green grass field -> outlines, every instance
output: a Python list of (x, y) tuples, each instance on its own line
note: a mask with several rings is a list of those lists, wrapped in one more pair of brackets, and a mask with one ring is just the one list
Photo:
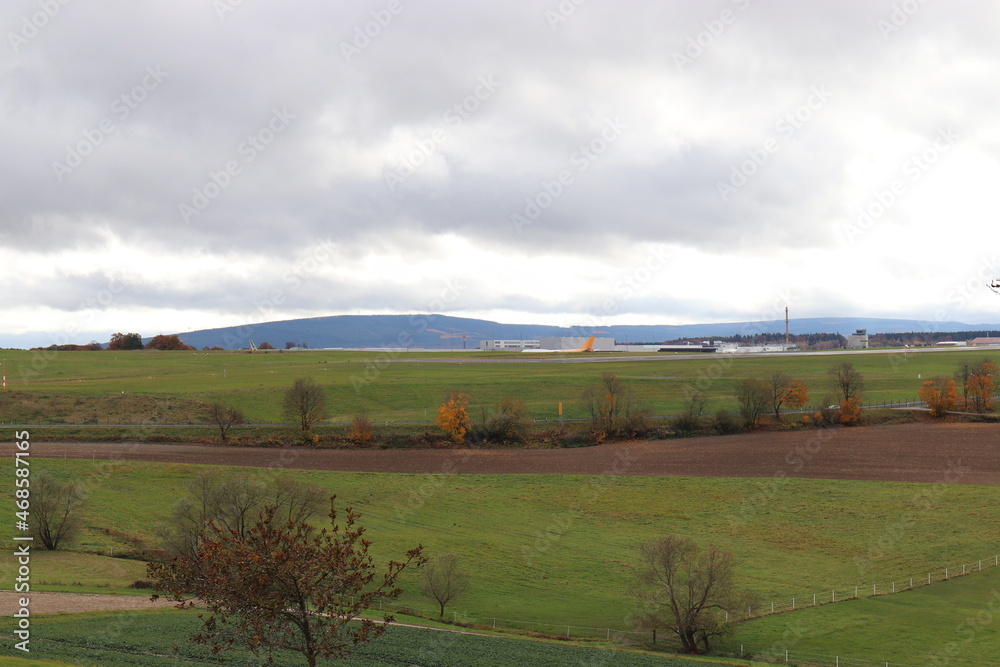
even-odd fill
[[(158, 610), (109, 614), (65, 614), (35, 618), (32, 625), (31, 656), (54, 660), (58, 664), (154, 667), (182, 664), (193, 665), (219, 665), (208, 649), (185, 641), (199, 626), (195, 612)], [(427, 667), (520, 667), (524, 665), (615, 667), (701, 667), (726, 664), (748, 664), (742, 661), (712, 662), (685, 660), (603, 648), (593, 648), (568, 644), (445, 633), (395, 626), (372, 643), (361, 647), (347, 660), (321, 662), (325, 664), (383, 667), (418, 664)], [(0, 664), (29, 665), (28, 661), (9, 659), (22, 653), (11, 642), (12, 618), (0, 621), (0, 633), (5, 639), (0, 645)], [(289, 667), (305, 664), (302, 655), (288, 651), (275, 651), (275, 664)], [(227, 664), (260, 664), (248, 652), (236, 650), (227, 655)]]
[[(362, 513), (379, 560), (400, 556), (405, 549), (422, 542), (429, 553), (458, 552), (474, 577), (474, 591), (448, 608), (461, 620), (482, 622), (561, 633), (560, 625), (628, 630), (630, 606), (626, 593), (638, 543), (668, 533), (685, 534), (703, 543), (712, 541), (737, 555), (739, 578), (766, 600), (897, 579), (995, 552), (1000, 516), (994, 510), (996, 489), (962, 484), (945, 487), (928, 508), (915, 508), (913, 501), (927, 485), (789, 479), (772, 499), (747, 515), (742, 502), (758, 496), (760, 480), (508, 475), (457, 475), (437, 476), (285, 471), (303, 481), (319, 484)], [(128, 549), (138, 542), (155, 544), (152, 528), (183, 494), (183, 485), (199, 468), (187, 465), (36, 459), (35, 465), (61, 477), (82, 480), (90, 492), (85, 531), (77, 548), (99, 554)], [(76, 564), (60, 555), (39, 553), (33, 573), (35, 583), (122, 587), (141, 577), (131, 561), (117, 559)], [(431, 612), (435, 606), (404, 576), (407, 593), (399, 601)], [(13, 563), (7, 558), (0, 568), (0, 580), (11, 580)], [(9, 545), (14, 526), (0, 526), (0, 538)], [(9, 459), (0, 468), (3, 479), (13, 479)], [(915, 514), (913, 521), (900, 521), (906, 511)], [(887, 547), (884, 540), (889, 527), (894, 538)], [(551, 624), (534, 626), (509, 621)]]
[(831, 664), (839, 656), (841, 665), (883, 665), (887, 662), (898, 665), (950, 665), (954, 667), (973, 667), (998, 664), (998, 648), (1000, 644), (1000, 570), (994, 569), (894, 595), (850, 601), (756, 620), (740, 625), (724, 648), (738, 656), (740, 643), (757, 657), (783, 661), (787, 649), (791, 663)]
[[(396, 557), (419, 541), (430, 553), (459, 552), (475, 583), (472, 593), (448, 607), (460, 620), (561, 634), (571, 624), (573, 636), (603, 636), (600, 628), (629, 629), (630, 602), (625, 594), (638, 543), (666, 533), (687, 534), (703, 544), (712, 541), (737, 555), (739, 578), (766, 601), (895, 580), (995, 553), (1000, 529), (995, 487), (952, 485), (937, 488), (928, 506), (919, 498), (931, 485), (786, 479), (772, 486), (767, 480), (507, 475), (403, 475), (284, 471), (303, 481), (319, 484), (362, 513), (378, 560)], [(0, 422), (113, 420), (119, 415), (156, 416), (158, 422), (199, 421), (199, 402), (220, 399), (240, 405), (255, 421), (280, 421), (281, 394), (295, 377), (310, 375), (326, 386), (335, 421), (345, 421), (363, 409), (376, 421), (429, 421), (449, 391), (468, 391), (477, 407), (510, 395), (524, 400), (535, 418), (554, 417), (560, 400), (568, 418), (583, 416), (578, 396), (604, 372), (618, 372), (659, 415), (678, 411), (686, 387), (697, 386), (712, 395), (709, 411), (734, 407), (734, 389), (742, 378), (783, 371), (808, 383), (814, 405), (824, 404), (831, 390), (827, 369), (847, 358), (866, 376), (866, 403), (914, 399), (923, 378), (952, 375), (959, 362), (982, 359), (984, 351), (901, 351), (892, 354), (671, 359), (641, 362), (620, 358), (606, 364), (532, 363), (508, 354), (509, 363), (468, 363), (477, 355), (338, 352), (269, 353), (56, 353), (7, 351), (10, 392), (0, 395)], [(762, 652), (787, 639), (792, 618), (809, 627), (793, 636), (798, 650), (923, 666), (934, 647), (961, 641), (949, 664), (989, 664), (987, 647), (996, 645), (995, 630), (977, 626), (970, 641), (962, 620), (988, 605), (997, 570), (894, 596), (833, 605), (741, 624), (734, 639)], [(154, 545), (153, 527), (183, 494), (183, 486), (200, 468), (189, 465), (36, 459), (34, 468), (85, 483), (89, 496), (84, 534), (72, 553), (34, 552), (32, 580), (36, 590), (118, 591), (145, 574), (142, 562), (107, 556)], [(401, 603), (433, 613), (434, 604), (416, 592), (411, 574)], [(105, 664), (157, 664), (113, 647)], [(586, 655), (572, 658), (574, 664), (633, 664)], [(0, 580), (12, 581), (12, 560), (0, 560)], [(12, 522), (0, 522), (0, 540), (10, 545)], [(14, 480), (10, 459), (0, 465), (3, 480)], [(893, 644), (879, 635), (927, 639)], [(273, 471), (238, 469), (231, 474), (271, 475)], [(11, 411), (11, 394), (19, 394), (20, 413)], [(465, 363), (426, 363), (446, 356)], [(511, 662), (538, 664), (519, 653)], [(94, 624), (113, 622), (113, 617), (96, 615)], [(379, 354), (392, 356), (399, 363), (385, 364)], [(0, 483), (9, 497), (13, 481)], [(0, 436), (13, 441), (13, 427)]]
[[(558, 418), (558, 403), (563, 402), (565, 418), (586, 417), (580, 398), (583, 389), (606, 372), (617, 372), (657, 414), (675, 414), (682, 407), (686, 388), (704, 388), (711, 398), (709, 410), (734, 409), (736, 388), (741, 380), (781, 371), (802, 379), (810, 388), (811, 405), (824, 405), (835, 399), (827, 370), (840, 361), (849, 359), (866, 378), (866, 403), (915, 400), (922, 380), (937, 375), (952, 376), (960, 362), (999, 356), (996, 351), (968, 351), (900, 350), (887, 354), (851, 354), (824, 356), (793, 354), (776, 357), (745, 357), (737, 355), (708, 355), (694, 359), (668, 358), (651, 361), (630, 361), (623, 354), (606, 363), (546, 363), (517, 354), (349, 352), (242, 353), (238, 352), (71, 352), (5, 351), (10, 390), (51, 396), (98, 397), (126, 402), (131, 394), (171, 398), (190, 413), (191, 401), (223, 400), (241, 407), (254, 422), (279, 422), (282, 394), (296, 377), (311, 376), (325, 386), (331, 408), (330, 421), (344, 422), (363, 410), (375, 421), (433, 421), (436, 409), (452, 390), (472, 394), (473, 414), (509, 395), (525, 401), (533, 418)], [(0, 402), (0, 419), (21, 422), (46, 419), (44, 410), (23, 414), (6, 414)], [(506, 363), (474, 363), (481, 359), (503, 359)], [(177, 415), (178, 410), (159, 415), (161, 422)], [(81, 412), (65, 408), (65, 418)], [(442, 359), (453, 359), (457, 363), (433, 363)]]

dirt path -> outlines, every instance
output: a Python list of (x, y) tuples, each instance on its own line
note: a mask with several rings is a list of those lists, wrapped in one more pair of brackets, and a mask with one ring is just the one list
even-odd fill
[[(572, 449), (337, 450), (244, 448), (184, 444), (32, 442), (31, 456), (108, 459), (362, 472), (502, 474), (506, 473), (659, 476), (763, 477), (782, 476), (828, 479), (1000, 484), (1000, 426), (989, 424), (934, 424), (917, 423), (864, 428), (846, 428), (619, 443)], [(4, 448), (13, 451), (10, 442)]]
[(163, 599), (152, 602), (148, 595), (122, 595), (39, 592), (34, 591), (26, 595), (9, 591), (0, 591), (0, 615), (11, 616), (20, 608), (19, 600), (24, 597), (30, 598), (30, 614), (66, 612), (109, 611), (146, 609), (156, 607), (168, 607), (176, 604)]

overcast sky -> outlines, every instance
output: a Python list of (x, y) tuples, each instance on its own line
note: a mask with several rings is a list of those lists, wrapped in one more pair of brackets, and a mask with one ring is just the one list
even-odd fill
[(519, 323), (579, 324), (724, 322), (792, 317), (871, 316), (986, 323), (1000, 322), (1000, 299), (986, 285), (1000, 274), (996, 217), (1000, 162), (1000, 6), (992, 0), (689, 1), (515, 0), (488, 2), (417, 0), (329, 1), (199, 0), (6, 0), (0, 10), (5, 37), (0, 49), (0, 197), (1, 347), (105, 340), (116, 330), (154, 334), (316, 315), (439, 312)]

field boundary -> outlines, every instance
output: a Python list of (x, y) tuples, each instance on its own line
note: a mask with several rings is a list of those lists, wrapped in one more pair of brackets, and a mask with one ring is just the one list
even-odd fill
[(853, 593), (849, 587), (843, 595), (837, 596), (844, 590), (835, 588), (828, 592), (807, 594), (777, 601), (771, 601), (761, 604), (758, 613), (751, 613), (739, 620), (746, 620), (807, 609), (819, 606), (869, 597), (879, 597), (900, 593), (936, 583), (942, 583), (952, 579), (995, 567), (1000, 567), (1000, 554), (996, 554), (992, 557), (980, 559), (972, 563), (963, 563), (956, 567), (939, 568), (920, 576), (905, 578), (898, 582), (894, 580), (887, 584), (883, 583), (881, 590), (878, 583), (853, 586)]

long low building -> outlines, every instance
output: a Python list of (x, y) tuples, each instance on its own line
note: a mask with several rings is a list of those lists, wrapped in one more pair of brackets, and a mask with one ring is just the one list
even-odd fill
[(528, 349), (538, 349), (540, 346), (540, 340), (480, 340), (479, 349), (485, 351), (514, 351)]

